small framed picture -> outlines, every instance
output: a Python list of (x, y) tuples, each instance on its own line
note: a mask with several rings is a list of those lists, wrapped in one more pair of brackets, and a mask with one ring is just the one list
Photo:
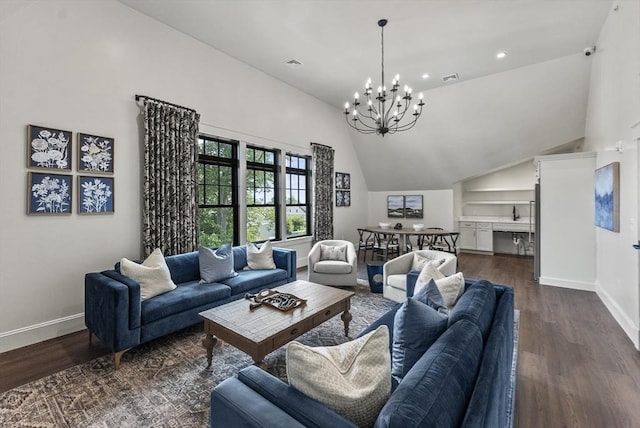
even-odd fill
[(46, 127), (32, 125), (28, 125), (27, 130), (27, 168), (42, 168), (69, 171), (71, 170), (71, 154), (72, 132)]
[(28, 181), (27, 215), (67, 215), (71, 214), (72, 190), (72, 176), (63, 174), (50, 174), (44, 173), (28, 172)]
[(114, 177), (78, 176), (78, 214), (110, 214), (114, 212)]
[(114, 138), (103, 137), (81, 133), (78, 133), (78, 171), (91, 173), (112, 174), (114, 171)]
[(350, 205), (350, 191), (338, 190), (336, 192), (336, 207), (349, 207)]
[(336, 172), (335, 175), (336, 184), (335, 185), (336, 189), (340, 189), (349, 190), (350, 188), (350, 174), (348, 173), (344, 173)]

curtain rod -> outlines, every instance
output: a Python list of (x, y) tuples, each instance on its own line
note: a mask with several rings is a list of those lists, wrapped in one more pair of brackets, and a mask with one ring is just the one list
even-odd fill
[(144, 95), (140, 95), (136, 94), (135, 97), (135, 101), (139, 101), (142, 99), (152, 100), (160, 103), (180, 108), (191, 111), (196, 112), (196, 110), (194, 109), (179, 105), (155, 98)]
[(314, 145), (328, 148), (333, 149), (333, 147), (326, 145), (318, 143), (311, 142), (310, 145)]

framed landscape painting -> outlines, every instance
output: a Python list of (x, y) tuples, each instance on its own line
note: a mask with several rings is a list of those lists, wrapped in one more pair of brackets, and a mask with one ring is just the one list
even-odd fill
[(595, 222), (596, 226), (615, 232), (619, 232), (619, 207), (620, 203), (619, 178), (619, 162), (613, 162), (596, 170), (594, 182), (595, 212)]
[(71, 175), (28, 172), (28, 181), (27, 215), (71, 215), (72, 181)]
[(404, 212), (405, 218), (410, 218), (423, 219), (423, 199), (422, 195), (408, 195), (404, 197)]
[(78, 133), (78, 172), (103, 173), (112, 174), (114, 171), (114, 138), (103, 137), (81, 133)]
[(110, 214), (114, 212), (114, 177), (78, 176), (78, 214)]
[(27, 130), (27, 168), (40, 168), (71, 171), (71, 147), (72, 135), (71, 131), (66, 131), (52, 128), (33, 125), (28, 125)]
[(387, 198), (387, 209), (389, 218), (404, 218), (404, 196), (400, 195), (389, 195)]

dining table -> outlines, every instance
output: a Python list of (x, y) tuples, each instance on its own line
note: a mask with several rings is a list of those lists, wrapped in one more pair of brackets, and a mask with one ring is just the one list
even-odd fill
[(398, 235), (399, 254), (405, 254), (408, 248), (407, 243), (410, 236), (417, 236), (419, 249), (436, 249), (445, 251), (456, 254), (456, 248), (459, 232), (453, 232), (438, 228), (422, 228), (424, 229), (405, 228), (405, 227), (397, 229), (391, 227), (387, 228), (382, 228), (379, 226), (365, 226), (362, 230), (375, 234)]

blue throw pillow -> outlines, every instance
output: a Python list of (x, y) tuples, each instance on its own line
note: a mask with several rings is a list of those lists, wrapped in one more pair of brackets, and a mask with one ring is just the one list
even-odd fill
[(441, 293), (434, 280), (435, 279), (430, 279), (426, 286), (422, 287), (413, 297), (415, 299), (431, 307), (439, 312), (444, 315), (449, 316), (449, 310), (445, 303)]
[(446, 316), (410, 296), (402, 305), (397, 312), (394, 319), (392, 351), (392, 375), (400, 381), (405, 375), (447, 328), (448, 320)]
[(237, 274), (234, 269), (234, 262), (231, 244), (226, 244), (214, 250), (209, 248), (200, 246), (198, 249), (201, 283), (213, 283), (228, 278), (236, 276)]

